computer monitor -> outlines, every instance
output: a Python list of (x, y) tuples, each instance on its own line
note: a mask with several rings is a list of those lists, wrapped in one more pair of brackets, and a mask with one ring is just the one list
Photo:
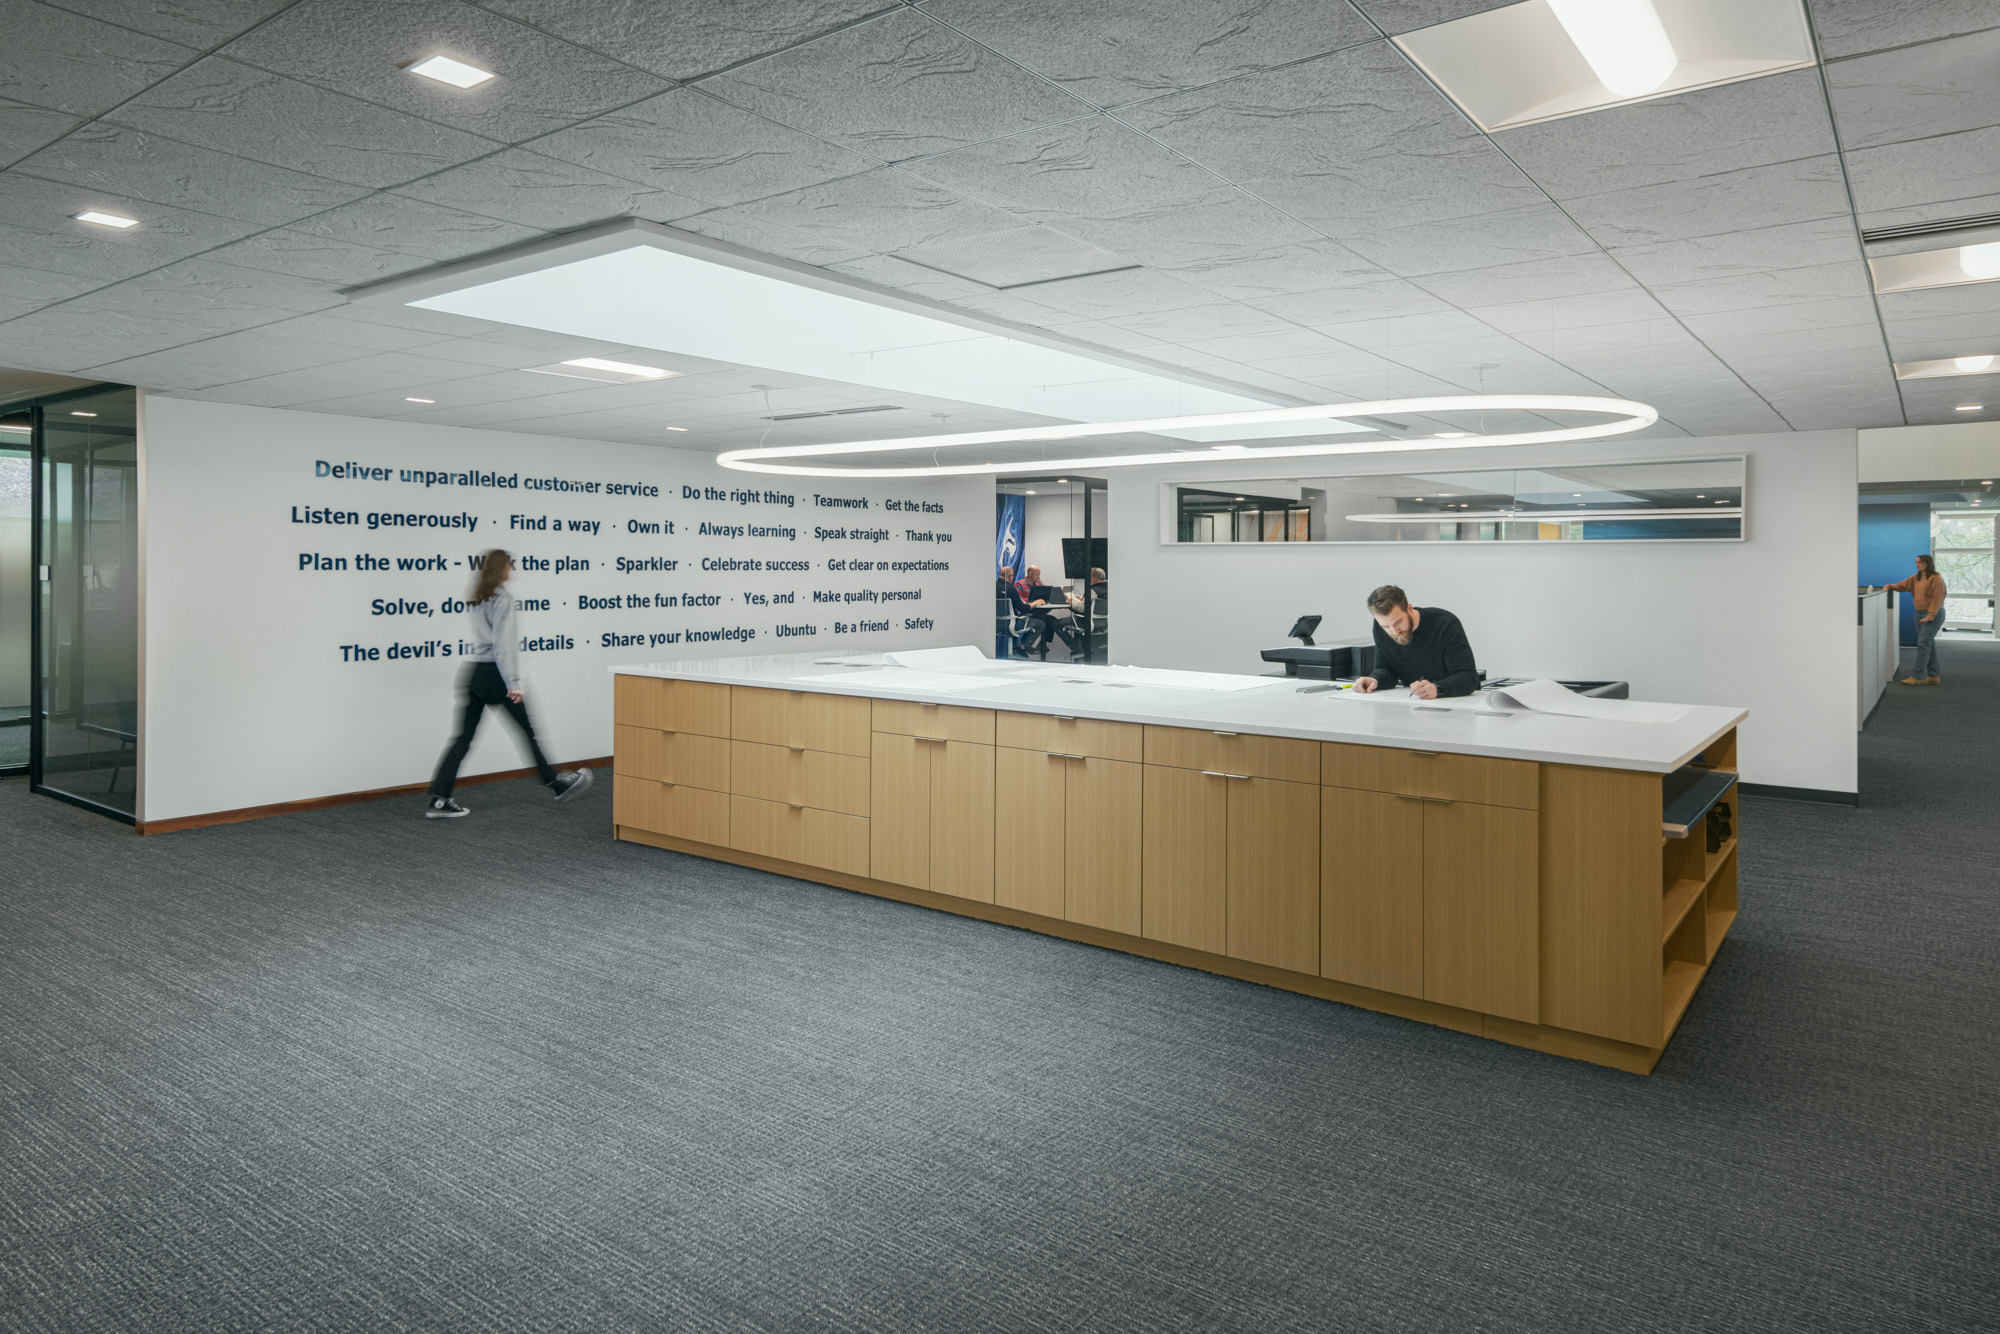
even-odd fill
[(1304, 615), (1299, 617), (1288, 633), (1288, 637), (1299, 639), (1306, 645), (1311, 646), (1314, 642), (1312, 637), (1324, 617), (1317, 615)]
[(1100, 537), (1087, 538), (1061, 538), (1064, 567), (1064, 578), (1069, 579), (1087, 579), (1093, 567), (1107, 569), (1107, 539)]

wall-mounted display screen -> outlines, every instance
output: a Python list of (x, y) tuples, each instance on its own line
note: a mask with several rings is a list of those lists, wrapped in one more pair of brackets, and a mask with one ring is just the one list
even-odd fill
[(1746, 501), (1744, 458), (1631, 462), (1510, 469), (1459, 469), (1374, 475), (1167, 483), (1163, 500), (1163, 542), (1173, 544), (1301, 542), (1458, 542), (1742, 540)]

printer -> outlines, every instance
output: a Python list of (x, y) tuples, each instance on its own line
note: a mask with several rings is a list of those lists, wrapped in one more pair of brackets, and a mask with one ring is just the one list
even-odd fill
[(1299, 617), (1289, 633), (1289, 637), (1301, 640), (1301, 644), (1262, 649), (1262, 661), (1283, 664), (1285, 676), (1328, 681), (1350, 678), (1367, 674), (1373, 667), (1374, 650), (1372, 637), (1344, 640), (1323, 645), (1315, 643), (1313, 635), (1322, 619), (1318, 614)]

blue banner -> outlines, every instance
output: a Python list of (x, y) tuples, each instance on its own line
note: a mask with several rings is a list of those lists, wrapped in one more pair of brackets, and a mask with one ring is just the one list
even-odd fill
[(1002, 494), (997, 497), (996, 579), (1001, 568), (1013, 568), (1016, 579), (1022, 574), (1021, 563), (1025, 534), (1025, 497), (1017, 494)]

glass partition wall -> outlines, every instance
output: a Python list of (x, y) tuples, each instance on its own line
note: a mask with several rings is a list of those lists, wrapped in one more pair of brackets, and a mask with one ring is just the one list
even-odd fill
[(135, 390), (117, 387), (44, 400), (35, 409), (34, 462), (35, 658), (31, 770), (34, 789), (126, 819), (135, 816), (138, 721), (138, 494)]
[(27, 773), (30, 737), (32, 680), (32, 607), (34, 582), (31, 511), (32, 483), (31, 454), (32, 414), (29, 409), (0, 409), (0, 776)]

